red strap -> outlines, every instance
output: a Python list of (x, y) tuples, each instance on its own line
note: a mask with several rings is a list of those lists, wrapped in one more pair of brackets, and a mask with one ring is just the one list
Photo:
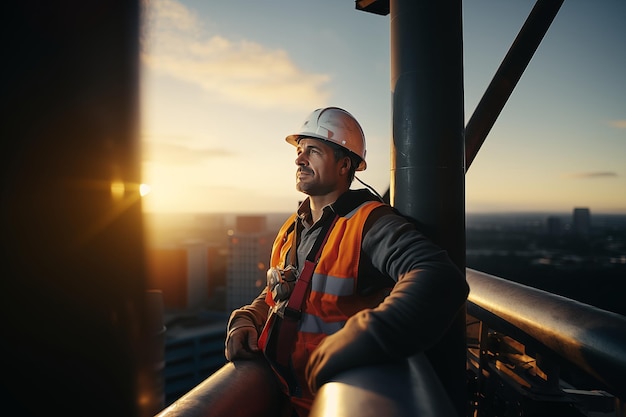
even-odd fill
[(276, 351), (276, 361), (283, 366), (288, 366), (290, 355), (292, 353), (292, 349), (295, 344), (298, 320), (283, 319), (280, 329), (280, 337), (277, 342)]
[[(280, 331), (280, 337), (277, 343), (277, 361), (286, 367), (296, 339), (297, 331), (297, 326), (300, 320), (306, 294), (314, 271), (321, 254), (323, 247), (327, 240), (334, 225), (340, 216), (336, 215), (329, 227), (319, 248), (315, 256), (314, 261), (307, 259), (301, 274), (296, 282), (295, 286), (285, 309)], [(298, 250), (294, 246), (291, 250)]]
[[(307, 256), (304, 267), (296, 283), (293, 291), (288, 301), (287, 308), (301, 312), (304, 304), (305, 295), (312, 277), (314, 270), (321, 255), (322, 250), (329, 236), (332, 229), (339, 217), (337, 214), (330, 224), (326, 233), (313, 260), (310, 260)], [(291, 250), (298, 250), (295, 247)]]
[[(285, 308), (280, 330), (280, 337), (277, 342), (276, 357), (277, 362), (286, 367), (296, 339), (297, 331), (297, 327), (301, 317), (301, 307), (316, 264), (306, 259), (305, 265)], [(296, 310), (291, 305), (293, 304), (299, 306)], [(297, 300), (292, 303), (293, 299)]]
[(303, 270), (295, 284), (294, 289), (290, 297), (286, 308), (290, 308), (293, 310), (301, 311), (301, 309), (304, 303), (304, 299), (314, 271), (316, 265), (313, 261), (306, 260)]

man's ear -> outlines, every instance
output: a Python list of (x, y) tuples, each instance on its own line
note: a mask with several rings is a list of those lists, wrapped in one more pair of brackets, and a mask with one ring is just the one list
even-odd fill
[(340, 167), (342, 175), (348, 173), (350, 169), (352, 164), (352, 160), (348, 157), (344, 157), (342, 161), (342, 163)]

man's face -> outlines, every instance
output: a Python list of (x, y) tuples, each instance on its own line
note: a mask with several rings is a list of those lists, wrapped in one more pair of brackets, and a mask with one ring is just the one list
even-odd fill
[(314, 196), (325, 195), (337, 190), (345, 179), (340, 178), (341, 168), (344, 163), (342, 160), (336, 162), (332, 146), (327, 145), (323, 140), (304, 138), (299, 141), (297, 148), (297, 157), (295, 162), (298, 167), (296, 174), (296, 189), (308, 195)]

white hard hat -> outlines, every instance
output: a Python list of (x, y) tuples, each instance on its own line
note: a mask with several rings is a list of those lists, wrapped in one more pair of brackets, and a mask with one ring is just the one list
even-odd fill
[(292, 145), (297, 146), (299, 140), (304, 137), (316, 138), (334, 143), (348, 150), (353, 153), (361, 159), (355, 171), (361, 171), (366, 169), (365, 155), (366, 154), (364, 133), (360, 125), (352, 115), (343, 109), (335, 107), (319, 108), (312, 112), (304, 122), (298, 133), (287, 136), (286, 141)]

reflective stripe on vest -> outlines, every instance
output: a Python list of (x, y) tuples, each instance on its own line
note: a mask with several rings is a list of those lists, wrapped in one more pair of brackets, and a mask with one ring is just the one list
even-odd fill
[[(306, 319), (309, 324), (305, 325), (303, 320), (300, 325), (300, 332), (317, 333), (328, 335), (333, 333), (340, 329), (348, 318), (364, 308), (373, 306), (363, 302), (372, 302), (355, 296), (361, 247), (362, 234), (364, 225), (369, 215), (376, 208), (384, 204), (376, 201), (368, 201), (353, 210), (345, 216), (339, 218), (322, 250), (322, 254), (312, 279), (311, 290), (302, 312), (313, 317)], [(284, 267), (289, 249), (293, 244), (293, 233), (288, 233), (296, 215), (292, 215), (281, 228), (274, 243), (271, 260), (271, 266)], [(310, 323), (326, 323), (323, 325), (311, 326)], [(273, 305), (273, 301), (269, 296), (268, 304)]]
[(355, 278), (342, 278), (316, 273), (314, 273), (312, 280), (312, 286), (311, 290), (317, 292), (324, 292), (331, 295), (342, 296), (352, 295), (355, 285)]
[(305, 313), (302, 317), (299, 330), (302, 332), (311, 333), (318, 333), (326, 335), (329, 335), (334, 333), (341, 329), (345, 325), (345, 321), (332, 322), (328, 323), (323, 320), (317, 316)]

